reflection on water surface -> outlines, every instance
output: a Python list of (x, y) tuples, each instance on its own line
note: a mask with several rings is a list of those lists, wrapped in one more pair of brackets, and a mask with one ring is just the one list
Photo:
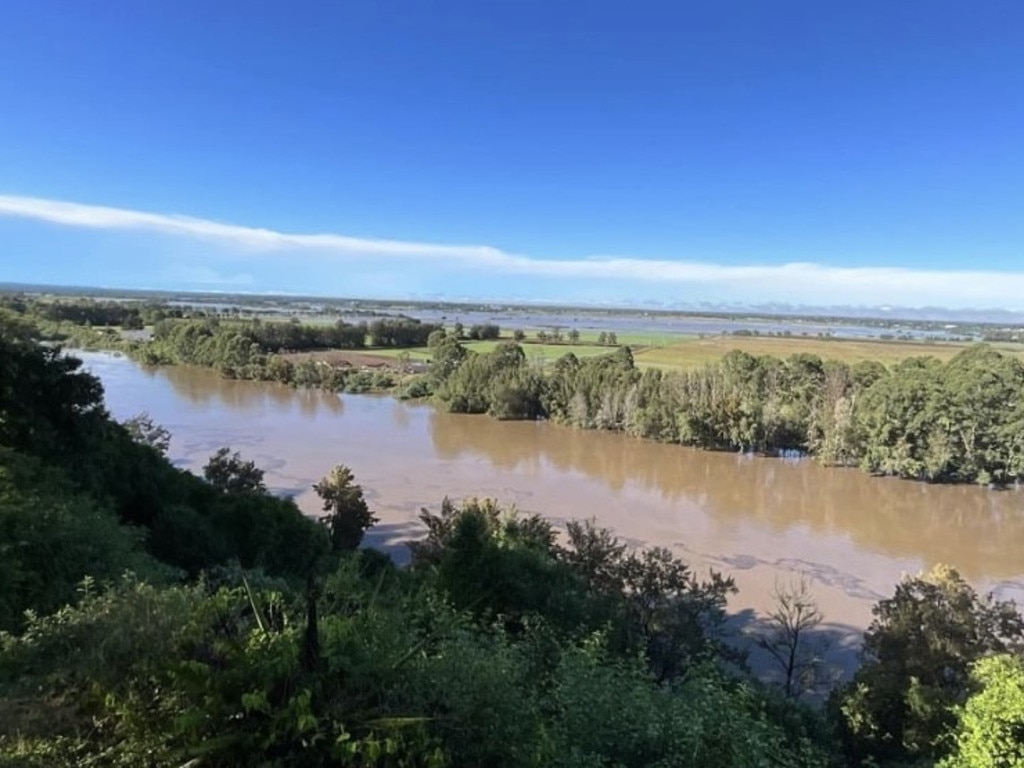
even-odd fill
[(197, 470), (219, 446), (230, 445), (267, 470), (267, 483), (276, 491), (292, 494), (309, 514), (320, 511), (310, 486), (337, 462), (350, 465), (382, 520), (381, 537), (410, 535), (420, 506), (436, 506), (443, 497), (493, 496), (555, 519), (593, 517), (631, 541), (671, 546), (699, 567), (711, 566), (734, 573), (741, 588), (738, 605), (764, 608), (776, 581), (802, 571), (810, 576), (829, 619), (862, 627), (870, 618), (870, 604), (888, 594), (902, 572), (915, 572), (940, 561), (953, 564), (980, 587), (1018, 598), (1024, 593), (1024, 518), (1021, 493), (873, 478), (855, 470), (824, 469), (809, 461), (788, 461), (692, 450), (604, 433), (580, 431), (545, 423), (499, 422), (485, 417), (452, 415), (385, 397), (345, 396), (258, 383), (223, 380), (211, 371), (184, 367), (145, 369), (130, 361), (101, 354), (82, 355), (105, 384), (109, 409), (120, 419), (144, 410), (174, 433), (170, 455), (183, 466)]

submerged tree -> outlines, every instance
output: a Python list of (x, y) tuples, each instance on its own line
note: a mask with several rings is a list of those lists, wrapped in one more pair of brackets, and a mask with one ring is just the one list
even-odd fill
[(333, 551), (355, 550), (360, 545), (367, 530), (379, 520), (369, 509), (365, 501), (362, 488), (354, 482), (354, 475), (347, 466), (338, 465), (313, 488), (323, 501), (323, 509), (327, 514), (320, 519), (329, 529)]

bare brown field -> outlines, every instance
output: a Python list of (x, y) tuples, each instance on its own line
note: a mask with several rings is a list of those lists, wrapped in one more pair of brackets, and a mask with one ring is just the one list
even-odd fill
[(318, 362), (324, 362), (336, 367), (373, 368), (399, 368), (399, 360), (395, 357), (375, 354), (371, 351), (353, 350), (329, 349), (312, 351), (285, 353), (280, 356), (294, 364), (311, 359)]

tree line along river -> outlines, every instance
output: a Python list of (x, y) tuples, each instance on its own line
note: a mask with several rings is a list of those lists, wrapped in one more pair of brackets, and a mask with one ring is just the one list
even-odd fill
[(630, 543), (668, 546), (700, 572), (712, 567), (735, 576), (740, 593), (729, 603), (733, 611), (763, 611), (771, 605), (775, 584), (806, 576), (828, 623), (838, 631), (864, 629), (876, 600), (889, 596), (902, 573), (915, 573), (940, 561), (954, 566), (977, 587), (1020, 602), (1024, 596), (1024, 520), (1021, 491), (928, 484), (872, 477), (855, 469), (824, 468), (809, 460), (786, 460), (695, 450), (602, 432), (576, 430), (544, 422), (504, 422), (484, 417), (445, 413), (426, 404), (412, 404), (381, 396), (342, 395), (265, 383), (221, 379), (213, 370), (183, 366), (148, 368), (113, 354), (76, 352), (103, 382), (108, 408), (120, 420), (144, 411), (174, 434), (169, 455), (178, 465), (195, 471), (221, 446), (228, 445), (263, 468), (272, 491), (292, 495), (307, 514), (320, 511), (311, 486), (337, 463), (350, 465), (381, 521), (367, 541), (403, 558), (402, 541), (418, 534), (420, 507), (438, 507), (443, 497), (492, 497), (557, 521), (592, 517)]

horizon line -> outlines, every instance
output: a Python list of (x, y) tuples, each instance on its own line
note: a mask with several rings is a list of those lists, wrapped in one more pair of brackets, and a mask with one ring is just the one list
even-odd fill
[[(486, 274), (516, 275), (537, 278), (572, 278), (610, 283), (667, 284), (705, 290), (718, 287), (759, 296), (757, 303), (794, 303), (785, 297), (802, 293), (822, 296), (822, 305), (836, 305), (835, 296), (858, 298), (857, 304), (914, 306), (937, 305), (1001, 305), (1024, 296), (1024, 271), (969, 269), (944, 269), (898, 266), (837, 266), (809, 261), (732, 264), (703, 260), (596, 255), (579, 258), (542, 258), (509, 252), (490, 245), (454, 244), (357, 237), (338, 233), (293, 233), (171, 213), (162, 213), (17, 195), (0, 195), (0, 216), (80, 229), (149, 232), (160, 235), (218, 243), (232, 250), (231, 258), (331, 258), (349, 262), (363, 260), (445, 265)], [(864, 296), (878, 296), (874, 302), (864, 300)]]

